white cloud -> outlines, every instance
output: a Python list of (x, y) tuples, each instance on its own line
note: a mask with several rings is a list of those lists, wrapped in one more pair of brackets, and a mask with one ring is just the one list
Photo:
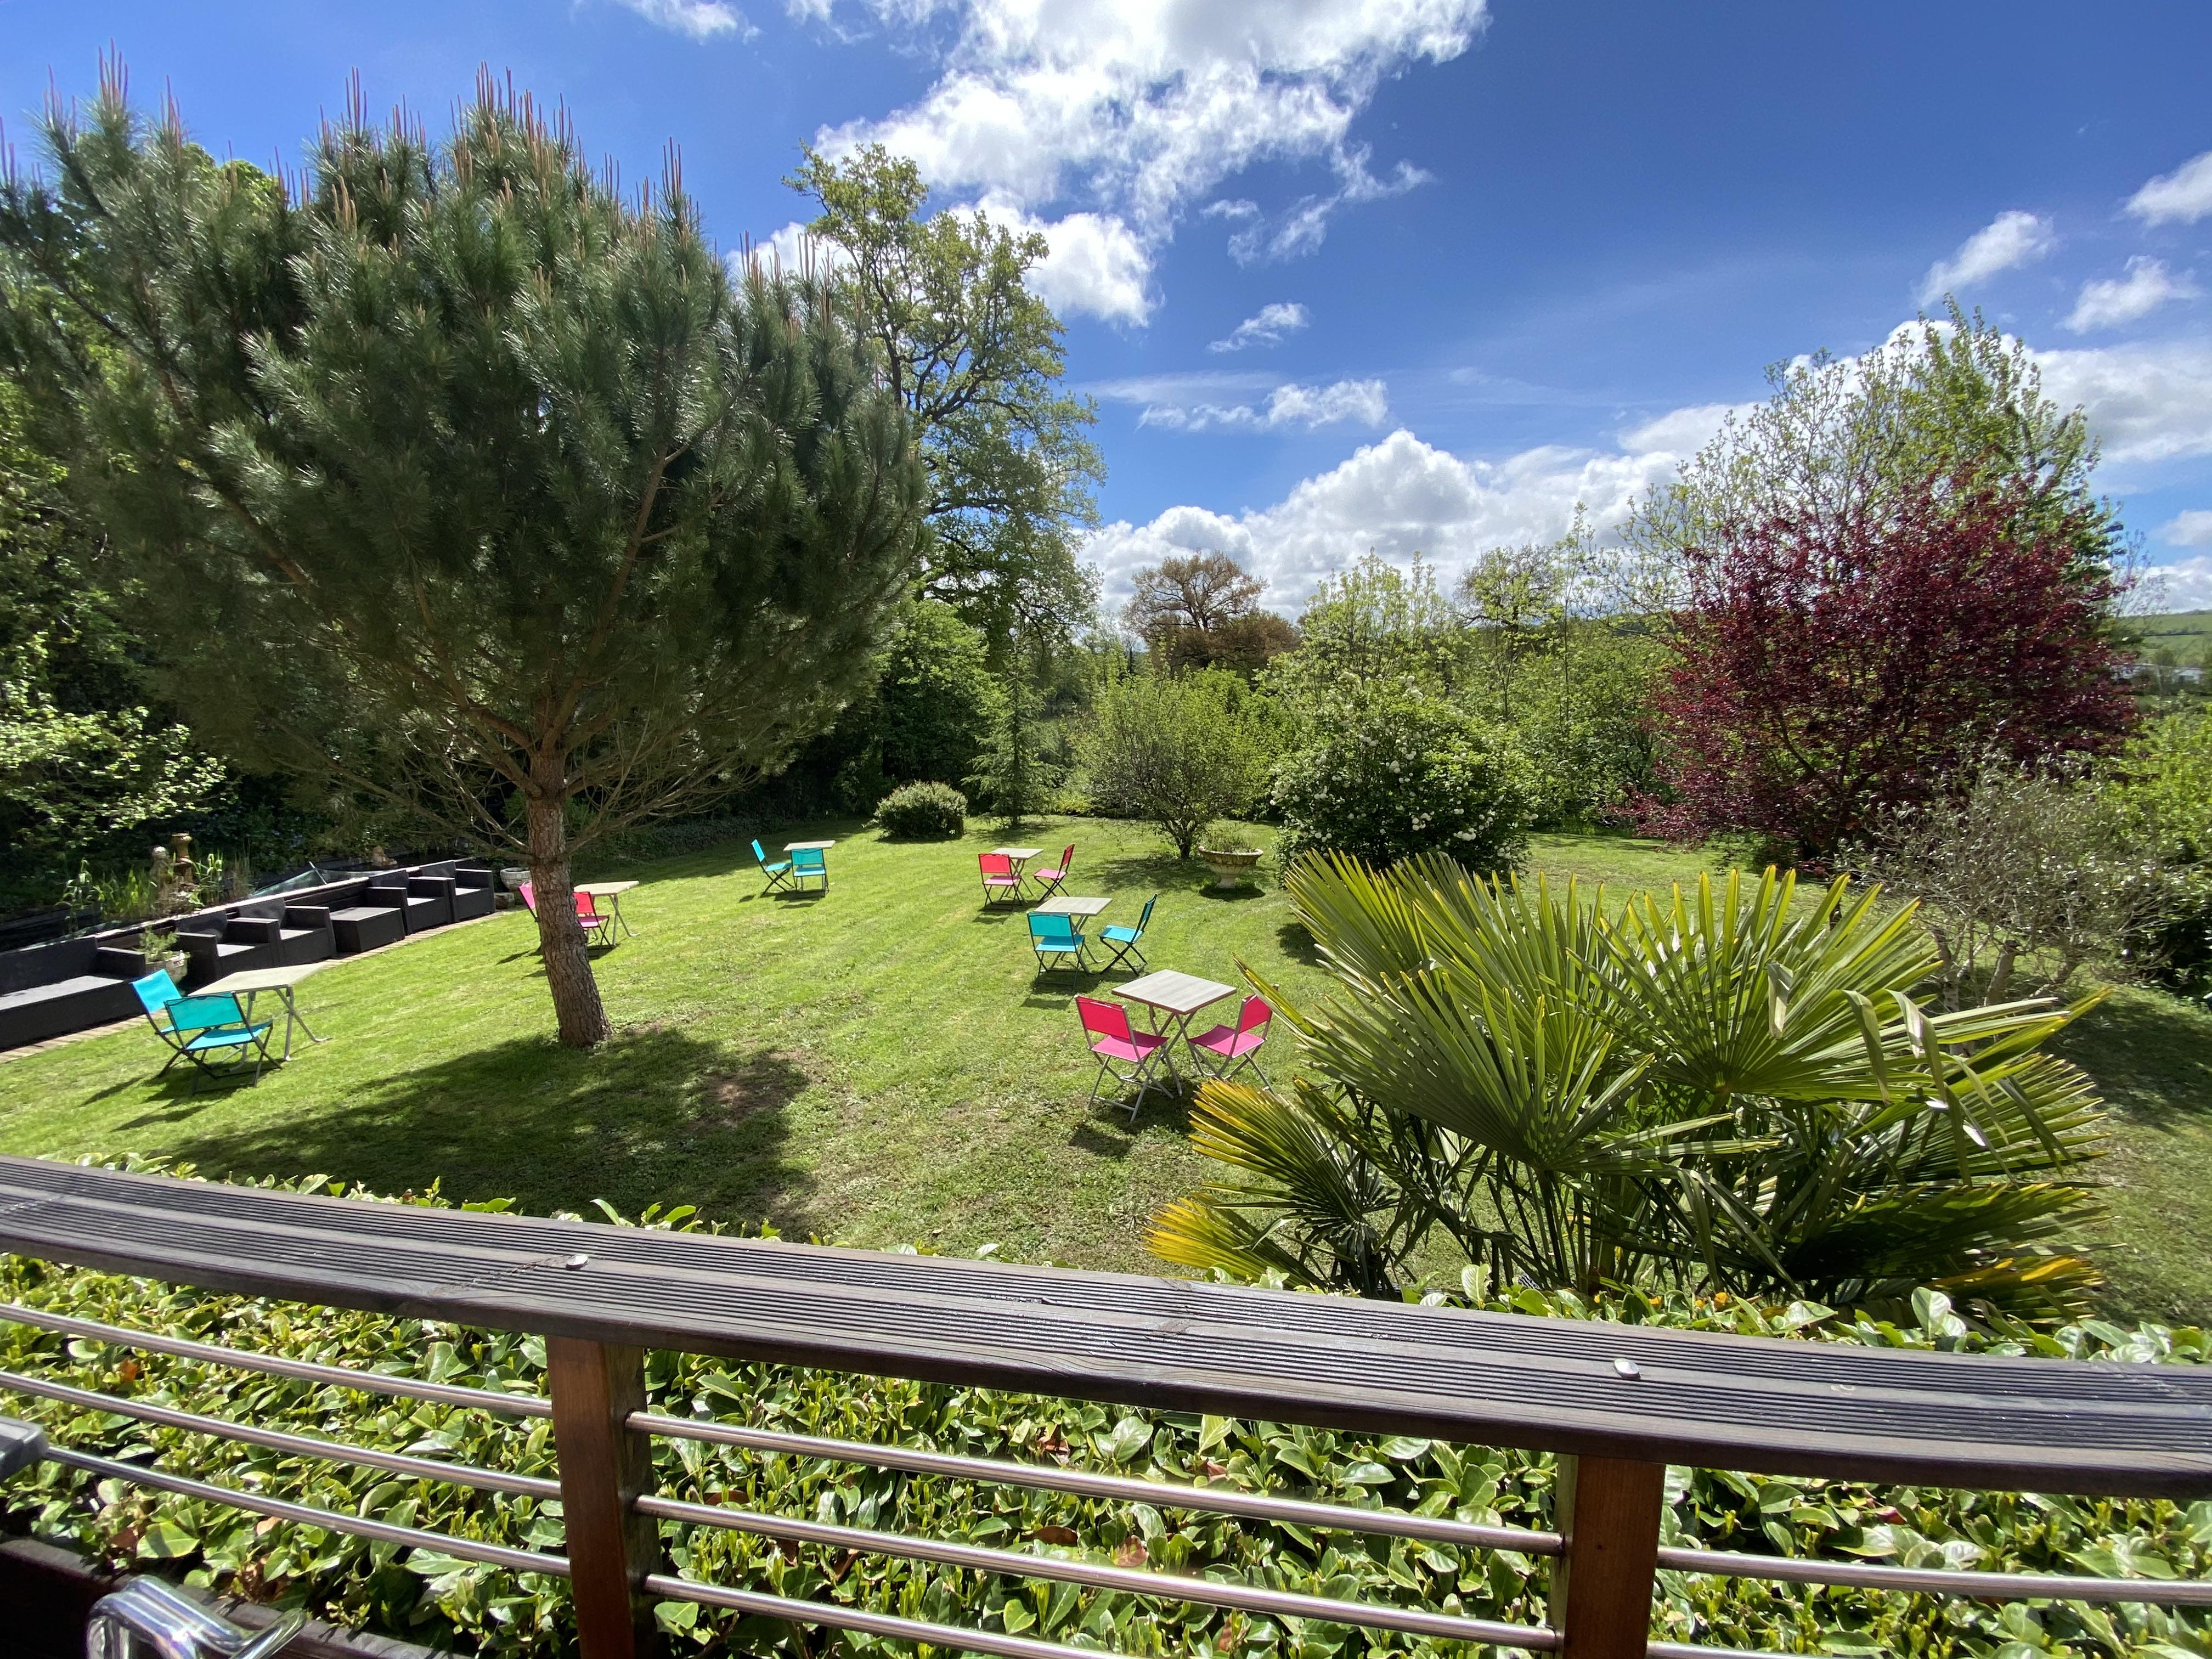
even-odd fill
[(1048, 222), (1028, 214), (1014, 198), (1002, 192), (987, 196), (978, 206), (993, 220), (1018, 233), (1042, 232), (1050, 246), (1047, 257), (1028, 272), (1029, 286), (1061, 315), (1079, 313), (1143, 325), (1153, 305), (1148, 291), (1151, 258), (1125, 222), (1115, 216), (1079, 211)]
[(2212, 510), (2192, 509), (2184, 511), (2159, 527), (2158, 535), (2163, 544), (2176, 546), (2212, 546)]
[[(917, 102), (886, 118), (823, 131), (817, 141), (831, 155), (876, 141), (914, 160), (933, 188), (971, 199), (994, 198), (1036, 214), (1064, 203), (1082, 206), (1120, 231), (1116, 258), (1141, 255), (1147, 262), (1194, 203), (1256, 161), (1324, 162), (1338, 177), (1334, 191), (1303, 199), (1271, 224), (1255, 204), (1216, 204), (1212, 212), (1246, 220), (1251, 257), (1300, 252), (1318, 245), (1336, 208), (1410, 187), (1426, 176), (1404, 162), (1378, 177), (1349, 130), (1384, 80), (1419, 61), (1443, 62), (1468, 50), (1486, 23), (1486, 0), (855, 0), (884, 23), (927, 35), (941, 17), (952, 20), (939, 77)], [(1118, 266), (1109, 289), (1120, 316), (1135, 318), (1130, 270)], [(819, 3), (799, 0), (808, 16), (825, 15)]]
[(732, 264), (745, 253), (767, 263), (771, 269), (790, 275), (821, 272), (848, 264), (849, 256), (838, 245), (813, 237), (802, 222), (793, 221), (784, 225), (763, 240), (754, 242), (738, 256), (732, 256)]
[(1718, 403), (1683, 407), (1622, 431), (1618, 437), (1622, 448), (1631, 453), (1662, 452), (1685, 459), (1696, 453), (1716, 434), (1730, 415), (1747, 412), (1754, 405)]
[(1949, 259), (1936, 262), (1925, 275), (1918, 297), (1923, 304), (1932, 303), (1949, 293), (2045, 256), (2057, 243), (2051, 222), (2028, 212), (2014, 210), (2001, 212), (1991, 223), (1961, 244)]
[(2212, 150), (2190, 160), (2172, 173), (2152, 179), (2141, 187), (2126, 203), (2124, 210), (2151, 226), (2171, 222), (2190, 223), (2212, 215)]
[(2152, 463), (2212, 454), (2212, 340), (2195, 339), (2104, 348), (2031, 350), (2040, 370), (2045, 393), (2063, 407), (2083, 404), (2108, 462)]
[(1207, 403), (1150, 402), (1139, 416), (1139, 424), (1194, 432), (1212, 429), (1273, 430), (1296, 424), (1308, 430), (1346, 421), (1379, 427), (1388, 417), (1387, 386), (1382, 380), (1340, 380), (1324, 386), (1307, 386), (1288, 382), (1273, 387), (1263, 410), (1247, 403), (1231, 405)]
[(1401, 429), (1358, 451), (1340, 465), (1297, 484), (1277, 505), (1231, 515), (1194, 507), (1174, 507), (1144, 526), (1119, 521), (1092, 534), (1084, 556), (1102, 568), (1109, 606), (1126, 599), (1134, 571), (1169, 556), (1202, 550), (1226, 551), (1269, 584), (1275, 604), (1294, 612), (1319, 580), (1370, 551), (1401, 566), (1420, 553), (1449, 581), (1480, 552), (1496, 545), (1554, 538), (1569, 528), (1578, 504), (1596, 529), (1618, 524), (1635, 495), (1673, 471), (1672, 455), (1609, 453), (1543, 446), (1497, 463), (1463, 460)]
[(734, 34), (749, 40), (757, 33), (740, 12), (721, 0), (617, 0), (621, 5), (654, 25), (675, 31), (702, 42), (721, 35)]
[(2194, 610), (2212, 609), (2212, 556), (2197, 555), (2149, 568), (2148, 574), (2160, 582), (2160, 607), (2170, 610)]
[(2126, 274), (2121, 278), (2093, 280), (2085, 283), (2064, 326), (2076, 333), (2134, 322), (2167, 301), (2200, 297), (2201, 291), (2185, 276), (2175, 277), (2161, 260), (2137, 255), (2127, 260)]
[(1288, 335), (1310, 326), (1311, 315), (1303, 304), (1295, 302), (1273, 302), (1262, 307), (1257, 313), (1243, 320), (1226, 337), (1212, 342), (1207, 349), (1213, 353), (1236, 352), (1251, 345), (1274, 345)]

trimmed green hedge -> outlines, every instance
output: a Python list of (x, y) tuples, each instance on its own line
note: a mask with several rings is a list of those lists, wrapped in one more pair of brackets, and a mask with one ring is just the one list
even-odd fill
[[(653, 1409), (808, 1432), (1250, 1487), (1506, 1524), (1549, 1525), (1553, 1460), (1538, 1455), (1170, 1413), (1146, 1413), (973, 1389), (655, 1352), (647, 1366)], [(1540, 1623), (1542, 1571), (1530, 1560), (835, 1465), (683, 1442), (657, 1442), (659, 1484), (672, 1495), (1021, 1548), (1235, 1577), (1298, 1590)], [(506, 1656), (565, 1654), (573, 1638), (564, 1583), (398, 1549), (112, 1484), (49, 1465), (8, 1489), (15, 1525), (106, 1559), (310, 1609), (336, 1623)], [(2212, 1505), (1883, 1488), (1678, 1469), (1669, 1472), (1668, 1540), (1720, 1548), (2022, 1571), (2202, 1577), (2212, 1573)], [(676, 1570), (697, 1577), (1133, 1652), (1296, 1656), (1440, 1652), (1450, 1645), (795, 1547), (661, 1522)], [(1670, 1639), (1789, 1652), (2026, 1658), (2039, 1654), (2212, 1656), (2212, 1618), (2137, 1607), (2004, 1607), (1691, 1577), (1664, 1573), (1655, 1626)], [(93, 1318), (316, 1360), (486, 1388), (543, 1392), (541, 1343), (462, 1328), (213, 1294), (9, 1257), (3, 1268), (8, 1297)], [(549, 1425), (252, 1375), (1, 1325), (6, 1368), (340, 1440), (541, 1474), (555, 1468)], [(59, 1443), (297, 1501), (531, 1548), (562, 1547), (559, 1506), (298, 1459), (15, 1395), (3, 1409), (41, 1421)], [(2201, 1364), (2210, 1346), (2203, 1332), (2087, 1323), (2051, 1333), (1970, 1330), (1941, 1297), (1922, 1292), (1915, 1328), (1848, 1318), (1814, 1306), (1621, 1297), (1595, 1307), (1522, 1289), (1498, 1297), (1472, 1273), (1442, 1299), (1506, 1311), (1895, 1346)], [(817, 1653), (784, 1626), (670, 1604), (661, 1613), (678, 1651)], [(898, 1648), (857, 1635), (830, 1642), (856, 1653)], [(689, 1230), (696, 1220), (680, 1210), (644, 1223)], [(336, 1193), (338, 1182), (260, 1183)]]

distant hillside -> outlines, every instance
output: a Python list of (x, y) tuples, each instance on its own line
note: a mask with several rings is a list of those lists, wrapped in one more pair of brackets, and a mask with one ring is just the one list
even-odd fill
[(2212, 609), (2156, 614), (2129, 619), (2130, 629), (2140, 636), (2142, 651), (2146, 656), (2161, 647), (2172, 650), (2183, 663), (2196, 664), (2208, 647), (2212, 647)]

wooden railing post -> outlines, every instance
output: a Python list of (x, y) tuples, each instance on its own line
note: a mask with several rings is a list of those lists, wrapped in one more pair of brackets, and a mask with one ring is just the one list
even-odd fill
[(1638, 1461), (1562, 1455), (1559, 1459), (1555, 1513), (1565, 1549), (1553, 1571), (1549, 1605), (1550, 1622), (1561, 1634), (1563, 1659), (1644, 1659), (1650, 1633), (1665, 1472), (1664, 1464)]
[(629, 1415), (646, 1407), (642, 1349), (559, 1337), (547, 1338), (550, 1392), (580, 1659), (648, 1659), (659, 1648), (649, 1601), (641, 1589), (643, 1576), (659, 1568), (657, 1525), (634, 1508), (635, 1497), (651, 1489), (651, 1439), (627, 1426)]

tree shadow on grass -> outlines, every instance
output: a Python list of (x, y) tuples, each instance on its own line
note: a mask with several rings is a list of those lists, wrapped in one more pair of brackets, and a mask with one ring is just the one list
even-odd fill
[(787, 1109), (811, 1082), (799, 1056), (767, 1048), (740, 1057), (684, 1033), (648, 1028), (625, 1032), (589, 1054), (564, 1048), (549, 1037), (519, 1038), (374, 1082), (323, 1109), (178, 1140), (173, 1152), (214, 1176), (325, 1174), (386, 1193), (421, 1192), (435, 1178), (452, 1200), (511, 1197), (531, 1213), (567, 1210), (593, 1216), (595, 1198), (632, 1217), (650, 1204), (695, 1204), (707, 1218), (732, 1223), (767, 1222), (800, 1237), (814, 1230), (811, 1178), (787, 1158)]
[(1285, 953), (1304, 965), (1318, 968), (1322, 965), (1322, 959), (1316, 940), (1303, 922), (1291, 920), (1280, 925), (1276, 932), (1279, 944)]
[(2212, 1015), (2184, 1000), (2158, 993), (2140, 991), (2118, 994), (2069, 1028), (2052, 1046), (2091, 1074), (2110, 1107), (2136, 1122), (2166, 1130), (2212, 1121)]

